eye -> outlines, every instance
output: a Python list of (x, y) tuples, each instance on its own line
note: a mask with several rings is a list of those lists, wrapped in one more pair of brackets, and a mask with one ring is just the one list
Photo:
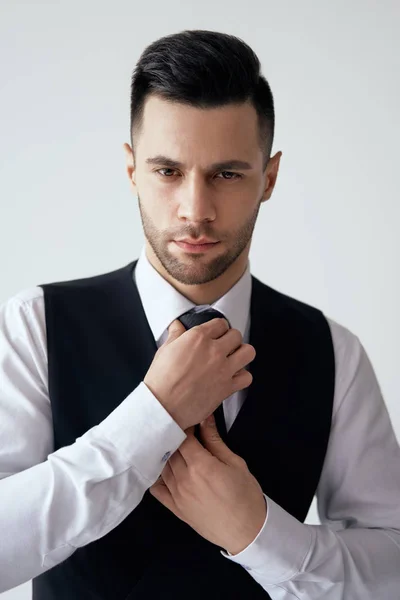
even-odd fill
[(233, 175), (235, 177), (230, 177), (226, 178), (224, 177), (222, 178), (228, 181), (230, 180), (241, 179), (242, 177), (240, 174), (228, 171), (224, 171), (219, 174), (227, 174), (231, 176)]
[[(222, 177), (223, 180), (229, 181), (238, 179), (242, 179), (242, 175), (233, 172), (227, 171), (223, 171), (218, 175), (228, 175), (228, 177)], [(155, 172), (158, 174), (162, 177), (171, 178), (172, 176), (171, 174), (177, 173), (178, 172), (173, 169), (169, 168), (161, 168), (163, 169), (159, 169)]]
[(174, 172), (174, 170), (170, 168), (163, 168), (158, 170), (155, 172), (159, 174), (163, 177), (165, 177), (169, 178), (170, 176), (171, 175), (166, 175), (162, 173), (161, 172), (161, 171), (165, 171)]

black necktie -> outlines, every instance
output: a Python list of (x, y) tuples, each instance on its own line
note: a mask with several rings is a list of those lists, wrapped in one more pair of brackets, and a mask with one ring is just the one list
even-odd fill
[[(222, 313), (214, 309), (210, 308), (200, 312), (195, 312), (189, 311), (180, 316), (179, 319), (186, 328), (189, 329), (194, 326), (200, 325), (215, 318), (225, 318), (229, 322)], [(222, 403), (214, 410), (214, 413), (217, 429), (221, 437), (225, 442), (226, 438), (227, 432)], [(201, 441), (199, 429), (199, 425), (195, 425), (194, 436), (200, 441)]]

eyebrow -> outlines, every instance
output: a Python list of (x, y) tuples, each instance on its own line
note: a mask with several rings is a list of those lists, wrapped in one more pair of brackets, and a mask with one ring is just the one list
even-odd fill
[[(209, 168), (211, 170), (220, 170), (239, 169), (248, 170), (253, 169), (252, 165), (246, 161), (235, 159), (228, 160), (211, 164)], [(157, 155), (157, 156), (146, 159), (145, 163), (152, 165), (158, 165), (162, 164), (169, 168), (183, 168), (185, 165), (181, 162), (172, 159), (166, 156), (162, 155)]]

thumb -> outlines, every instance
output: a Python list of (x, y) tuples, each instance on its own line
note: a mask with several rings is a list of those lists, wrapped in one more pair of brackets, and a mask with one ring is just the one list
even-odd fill
[(229, 448), (222, 439), (217, 428), (214, 414), (212, 414), (200, 423), (200, 431), (204, 446), (210, 453), (225, 463), (230, 463), (233, 456), (236, 456)]
[(170, 343), (182, 335), (186, 330), (185, 326), (178, 320), (180, 319), (176, 319), (169, 325), (168, 330), (168, 336), (164, 343), (164, 345), (166, 345)]

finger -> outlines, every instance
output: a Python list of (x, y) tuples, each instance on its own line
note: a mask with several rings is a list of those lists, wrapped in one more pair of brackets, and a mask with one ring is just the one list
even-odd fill
[(195, 462), (203, 460), (207, 457), (212, 455), (208, 451), (203, 445), (194, 435), (189, 435), (186, 439), (181, 445), (177, 451), (181, 454), (185, 462), (187, 467)]
[(194, 435), (195, 428), (194, 424), (193, 426), (191, 426), (185, 430), (185, 432), (187, 436)]
[(176, 480), (178, 481), (187, 475), (187, 464), (183, 456), (178, 449), (169, 459), (167, 464), (168, 464)]
[(177, 486), (177, 482), (168, 461), (165, 466), (161, 474), (162, 479), (169, 491), (173, 496), (176, 494)]
[(226, 333), (230, 327), (228, 322), (226, 318), (222, 317), (223, 318), (215, 318), (202, 324), (197, 327), (200, 327), (204, 330), (214, 339), (218, 339)]
[(180, 516), (172, 495), (167, 486), (162, 482), (164, 481), (158, 482), (158, 481), (150, 487), (149, 490), (152, 496), (154, 496), (159, 502), (165, 506), (178, 517), (181, 518)]

